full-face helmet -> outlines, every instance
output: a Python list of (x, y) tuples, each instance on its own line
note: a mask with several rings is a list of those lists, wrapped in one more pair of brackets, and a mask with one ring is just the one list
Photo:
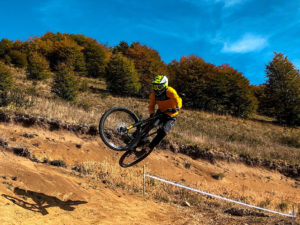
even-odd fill
[(156, 75), (153, 80), (152, 83), (152, 87), (156, 96), (158, 96), (162, 94), (166, 89), (168, 86), (168, 78), (164, 75)]

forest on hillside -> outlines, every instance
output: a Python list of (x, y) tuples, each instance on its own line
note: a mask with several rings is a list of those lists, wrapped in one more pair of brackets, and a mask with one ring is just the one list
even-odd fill
[(51, 91), (61, 98), (70, 101), (75, 100), (79, 90), (86, 86), (81, 82), (80, 77), (86, 77), (105, 80), (109, 92), (114, 95), (131, 96), (142, 98), (147, 98), (151, 90), (151, 80), (155, 74), (164, 74), (168, 76), (170, 85), (175, 88), (183, 99), (184, 107), (197, 109), (240, 117), (247, 117), (253, 113), (257, 113), (273, 117), (280, 123), (293, 126), (300, 125), (300, 73), (284, 54), (274, 52), (273, 60), (266, 65), (266, 83), (258, 86), (251, 85), (245, 76), (240, 72), (226, 64), (218, 66), (204, 61), (201, 57), (195, 55), (184, 56), (178, 61), (174, 60), (168, 64), (162, 61), (158, 51), (134, 41), (131, 45), (124, 41), (120, 42), (118, 46), (107, 46), (81, 34), (53, 33), (49, 32), (40, 37), (34, 37), (24, 41), (13, 41), (6, 39), (0, 40), (0, 106), (8, 105), (11, 98), (14, 81), (9, 67), (21, 68), (25, 70), (27, 79), (36, 82), (52, 79)]

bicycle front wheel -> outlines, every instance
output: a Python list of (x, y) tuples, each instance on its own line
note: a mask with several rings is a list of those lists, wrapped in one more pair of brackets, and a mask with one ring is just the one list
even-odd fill
[(122, 167), (126, 168), (134, 165), (146, 158), (153, 150), (153, 149), (144, 150), (140, 149), (136, 148), (138, 149), (130, 150), (126, 151), (121, 157), (119, 161), (119, 165)]
[(125, 128), (139, 121), (139, 119), (137, 115), (129, 109), (120, 107), (115, 107), (105, 112), (101, 118), (99, 125), (99, 133), (101, 138), (106, 145), (112, 149), (118, 151), (123, 151), (128, 150), (129, 147), (132, 146), (137, 136), (139, 131), (139, 127), (135, 127), (129, 130)]

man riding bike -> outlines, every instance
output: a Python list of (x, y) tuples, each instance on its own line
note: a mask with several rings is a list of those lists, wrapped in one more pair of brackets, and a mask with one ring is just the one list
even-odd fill
[(182, 100), (177, 93), (176, 90), (168, 86), (168, 78), (164, 75), (156, 75), (152, 82), (152, 87), (153, 91), (150, 95), (149, 110), (150, 118), (155, 114), (155, 105), (158, 105), (157, 113), (164, 112), (162, 117), (159, 119), (160, 124), (162, 124), (162, 127), (158, 129), (157, 134), (148, 146), (143, 150), (147, 151), (151, 150), (158, 145), (171, 129), (174, 125), (176, 121), (178, 113), (182, 106)]

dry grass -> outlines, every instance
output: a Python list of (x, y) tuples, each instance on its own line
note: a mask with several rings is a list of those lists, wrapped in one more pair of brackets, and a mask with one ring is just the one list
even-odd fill
[(141, 169), (136, 167), (132, 167), (125, 170), (118, 164), (116, 159), (107, 158), (101, 162), (91, 161), (81, 163), (76, 166), (76, 170), (85, 175), (89, 176), (95, 180), (102, 182), (108, 185), (113, 188), (116, 187), (121, 188), (128, 191), (135, 192), (140, 192), (142, 189), (142, 177), (143, 177)]
[[(129, 193), (142, 195), (143, 191), (143, 172), (141, 167), (130, 167), (125, 170), (118, 165), (116, 158), (107, 158), (101, 162), (90, 161), (81, 163), (75, 166), (81, 172), (79, 173), (91, 178), (98, 183), (103, 183), (113, 189), (117, 188), (128, 191)], [(234, 206), (230, 203), (203, 195), (198, 193), (158, 181), (151, 178), (146, 178), (145, 186), (146, 194), (146, 198), (154, 199), (158, 201), (183, 206), (189, 206), (203, 209), (213, 207), (221, 209), (223, 211)], [(221, 187), (217, 187), (212, 188), (210, 183), (203, 181), (188, 184), (181, 180), (179, 183), (187, 186), (193, 188), (207, 192), (212, 193), (249, 204), (255, 205), (269, 209), (272, 209), (277, 211), (288, 212), (294, 203), (289, 201), (289, 197), (275, 198), (274, 193), (265, 194), (250, 192), (250, 190), (245, 190), (245, 193), (241, 195), (240, 191), (228, 191)], [(151, 170), (147, 167), (147, 173), (152, 174)], [(296, 205), (296, 213), (300, 210), (299, 206)]]
[(197, 144), (201, 146), (241, 154), (245, 154), (254, 157), (273, 159), (279, 159), (286, 160), (293, 163), (300, 163), (300, 128), (288, 128), (276, 125), (268, 121), (259, 122), (257, 121), (231, 117), (232, 116), (223, 116), (211, 114), (205, 112), (193, 111), (185, 111), (180, 117), (172, 135), (174, 140), (187, 143), (188, 144)]
[[(201, 111), (191, 110), (183, 110), (179, 116), (175, 127), (167, 138), (172, 142), (176, 142), (180, 144), (194, 145), (195, 144), (201, 147), (240, 154), (245, 154), (254, 157), (279, 160), (286, 160), (287, 162), (296, 164), (300, 162), (300, 128), (288, 128), (273, 124), (270, 118), (255, 115), (253, 119), (248, 119), (235, 118), (230, 116), (218, 115)], [(38, 82), (34, 87), (32, 81), (27, 81), (23, 71), (15, 71), (16, 86), (26, 92), (34, 95), (28, 96), (32, 103), (27, 107), (18, 107), (10, 106), (3, 110), (28, 113), (69, 122), (92, 125), (97, 125), (102, 114), (111, 107), (121, 106), (129, 108), (143, 118), (148, 116), (147, 107), (148, 101), (144, 99), (128, 98), (108, 95), (104, 81), (85, 78), (89, 87), (93, 86), (93, 90), (81, 93), (75, 102), (70, 103), (57, 99), (50, 91), (51, 78), (45, 81)], [(33, 87), (36, 91), (32, 91)]]

